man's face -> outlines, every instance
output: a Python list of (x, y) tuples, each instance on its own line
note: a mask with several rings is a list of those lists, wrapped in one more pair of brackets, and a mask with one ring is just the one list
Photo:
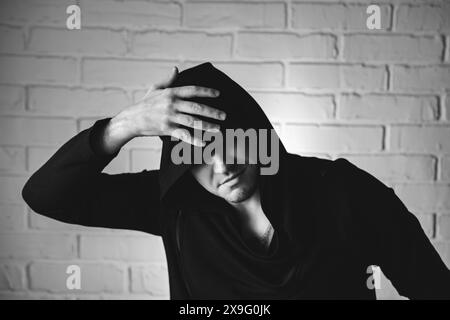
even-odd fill
[[(243, 164), (237, 164), (237, 154), (247, 154), (245, 153), (239, 153), (234, 150), (227, 149), (224, 156), (216, 154), (212, 157), (210, 164), (204, 164), (196, 165), (191, 168), (191, 173), (195, 180), (209, 192), (231, 203), (238, 203), (247, 199), (255, 192), (259, 173), (259, 167), (255, 164), (248, 164), (248, 160)], [(232, 164), (226, 164), (227, 155), (234, 160)]]

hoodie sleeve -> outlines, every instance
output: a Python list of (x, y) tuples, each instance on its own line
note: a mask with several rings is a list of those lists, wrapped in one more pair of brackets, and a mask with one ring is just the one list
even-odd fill
[(37, 213), (63, 222), (87, 226), (144, 231), (156, 235), (160, 235), (159, 214), (159, 194), (158, 171), (154, 170), (149, 171), (145, 170), (138, 173), (107, 174), (101, 172), (119, 152), (111, 155), (103, 154), (99, 148), (100, 135), (111, 118), (106, 118), (97, 121), (93, 126), (81, 132), (72, 138), (61, 147), (57, 151), (50, 159), (29, 178), (22, 190), (22, 197), (31, 209)]
[(346, 168), (345, 176), (354, 199), (355, 214), (359, 215), (358, 220), (363, 222), (358, 227), (364, 228), (367, 238), (360, 242), (368, 246), (368, 259), (378, 265), (400, 294), (411, 299), (450, 299), (450, 272), (424, 232), (417, 218), (411, 213), (397, 196), (392, 188), (388, 187), (373, 176), (344, 159), (336, 160), (344, 164)]

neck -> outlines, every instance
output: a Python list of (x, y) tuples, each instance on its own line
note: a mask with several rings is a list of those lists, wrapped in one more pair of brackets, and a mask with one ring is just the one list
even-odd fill
[(257, 188), (253, 194), (248, 198), (245, 200), (238, 203), (231, 203), (230, 201), (230, 205), (234, 207), (241, 216), (253, 216), (261, 211), (262, 212), (260, 193), (259, 188)]
[(269, 246), (273, 235), (273, 229), (269, 220), (264, 213), (261, 205), (259, 188), (257, 189), (251, 197), (239, 203), (230, 203), (236, 210), (237, 217), (240, 223), (240, 230), (244, 237), (251, 240), (256, 243), (256, 249), (261, 249), (265, 251)]
[(260, 233), (265, 231), (270, 223), (268, 219), (264, 213), (261, 205), (260, 192), (258, 188), (253, 194), (253, 195), (244, 201), (237, 203), (230, 203), (236, 210), (236, 215), (241, 224), (241, 228), (244, 230), (252, 229), (255, 232)]

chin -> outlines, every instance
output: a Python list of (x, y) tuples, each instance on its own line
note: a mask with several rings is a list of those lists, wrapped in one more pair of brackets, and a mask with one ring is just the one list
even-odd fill
[(250, 188), (246, 186), (241, 186), (243, 187), (239, 187), (232, 189), (234, 190), (230, 190), (227, 194), (223, 195), (223, 197), (226, 201), (234, 203), (239, 203), (244, 201), (251, 197), (254, 192), (255, 188)]

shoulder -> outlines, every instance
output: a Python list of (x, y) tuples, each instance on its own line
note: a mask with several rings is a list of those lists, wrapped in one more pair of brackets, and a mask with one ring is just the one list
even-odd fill
[(309, 156), (301, 156), (293, 154), (289, 154), (287, 163), (289, 168), (289, 173), (295, 175), (299, 174), (303, 176), (314, 180), (319, 179), (325, 183), (335, 185), (343, 189), (339, 191), (346, 191), (354, 193), (359, 192), (381, 191), (385, 189), (391, 189), (380, 180), (365, 170), (359, 167), (347, 159), (346, 158), (328, 159)]
[(329, 159), (316, 157), (312, 156), (302, 156), (295, 154), (291, 154), (289, 153), (287, 157), (287, 162), (286, 160), (288, 170), (290, 174), (300, 173), (309, 175), (314, 176), (324, 176), (332, 166), (334, 161)]
[(351, 173), (355, 175), (363, 171), (345, 158), (330, 159), (311, 156), (302, 156), (294, 154), (288, 154), (287, 161), (287, 165), (290, 174), (301, 173), (308, 176), (318, 178), (323, 177), (342, 176)]

